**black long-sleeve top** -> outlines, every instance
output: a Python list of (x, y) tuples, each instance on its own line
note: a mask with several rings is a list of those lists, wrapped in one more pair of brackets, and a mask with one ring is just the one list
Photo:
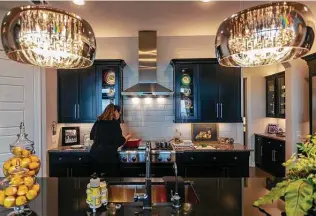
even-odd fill
[(122, 134), (122, 131), (119, 122), (115, 120), (97, 120), (93, 126), (90, 133), (90, 139), (95, 141), (91, 148), (90, 154), (94, 159), (100, 163), (118, 163), (117, 150), (119, 146), (123, 145), (126, 141)]

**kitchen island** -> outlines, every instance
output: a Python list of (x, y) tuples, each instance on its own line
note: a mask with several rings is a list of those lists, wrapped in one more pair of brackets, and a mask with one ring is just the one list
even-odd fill
[[(186, 193), (183, 199), (180, 215), (197, 216), (211, 215), (214, 216), (224, 215), (235, 216), (263, 216), (267, 214), (261, 212), (256, 208), (251, 205), (254, 201), (267, 192), (266, 185), (266, 179), (262, 178), (258, 178), (254, 179), (250, 178), (185, 178)], [(81, 216), (92, 215), (91, 211), (86, 203), (86, 187), (90, 178), (39, 178), (38, 181), (41, 185), (41, 192), (37, 199), (30, 203), (30, 208), (37, 213), (32, 215), (53, 216), (67, 216), (72, 215)], [(115, 213), (115, 215), (124, 216), (135, 215), (135, 212), (142, 212), (142, 203), (137, 203), (133, 202), (134, 189), (136, 185), (138, 193), (144, 183), (144, 178), (105, 178), (108, 184), (109, 198), (109, 203), (120, 204), (121, 206)], [(153, 206), (152, 215), (168, 216), (173, 215), (173, 209), (168, 198), (167, 191), (164, 187), (163, 179), (154, 177), (152, 190)], [(271, 215), (276, 216), (280, 215), (284, 208), (284, 202), (280, 201), (276, 203), (264, 206), (263, 209)], [(100, 208), (96, 215), (113, 215), (106, 212), (106, 208)], [(11, 210), (0, 208), (0, 215), (7, 215)]]
[[(185, 177), (249, 177), (249, 157), (252, 150), (240, 144), (229, 145), (211, 144), (215, 147), (211, 149), (175, 148), (175, 159), (178, 166), (179, 175)], [(71, 149), (68, 147), (60, 147), (55, 149), (49, 150), (49, 161), (50, 177), (86, 177), (90, 175), (89, 166), (89, 149)], [(121, 161), (121, 177), (141, 177), (145, 176), (145, 164), (137, 161), (128, 160), (126, 161)], [(173, 175), (172, 163), (167, 161), (158, 161), (158, 160), (152, 163), (152, 177), (160, 177), (168, 175)]]

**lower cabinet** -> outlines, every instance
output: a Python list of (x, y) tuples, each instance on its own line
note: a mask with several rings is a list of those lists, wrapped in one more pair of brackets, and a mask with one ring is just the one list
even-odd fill
[(181, 162), (178, 166), (179, 170), (182, 170), (182, 176), (187, 177), (249, 177), (249, 157), (250, 153), (245, 151), (241, 151), (239, 152), (184, 152), (180, 160)]
[[(124, 177), (145, 177), (146, 175), (146, 168), (145, 164), (121, 164), (120, 168), (121, 176)], [(159, 177), (170, 176), (174, 176), (173, 164), (169, 163), (171, 164), (165, 163), (167, 164), (151, 164), (151, 177)]]
[(285, 162), (285, 141), (279, 140), (258, 135), (255, 135), (255, 160), (256, 166), (260, 168), (274, 176), (279, 177), (284, 177), (285, 175), (285, 169), (282, 164)]
[(91, 175), (90, 170), (90, 165), (89, 154), (86, 152), (70, 152), (72, 153), (64, 152), (50, 152), (49, 155), (49, 176), (52, 177), (87, 177)]

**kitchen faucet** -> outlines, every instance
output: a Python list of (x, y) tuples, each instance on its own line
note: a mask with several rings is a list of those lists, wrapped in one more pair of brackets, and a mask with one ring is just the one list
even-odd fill
[(178, 191), (178, 171), (176, 162), (174, 162), (173, 169), (174, 167), (175, 179), (175, 193), (173, 194), (172, 190), (171, 193), (171, 199), (172, 205), (175, 209), (179, 209), (181, 207), (180, 202), (181, 197), (179, 196)]
[(150, 176), (151, 160), (150, 154), (151, 148), (151, 142), (147, 140), (146, 145), (145, 157), (146, 163), (146, 168), (145, 187), (145, 193), (135, 193), (134, 198), (134, 202), (143, 201), (143, 209), (151, 209), (152, 207), (151, 187), (152, 184)]

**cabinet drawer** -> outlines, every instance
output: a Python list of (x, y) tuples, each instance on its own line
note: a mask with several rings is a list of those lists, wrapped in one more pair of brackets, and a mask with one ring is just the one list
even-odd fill
[(50, 163), (89, 163), (90, 161), (90, 157), (88, 153), (86, 154), (82, 154), (64, 153), (58, 153), (56, 154), (50, 153), (49, 158)]
[(184, 153), (183, 158), (183, 162), (186, 164), (202, 164), (206, 165), (207, 164), (233, 164), (246, 162), (247, 163), (249, 159), (249, 152), (197, 152), (195, 153)]

